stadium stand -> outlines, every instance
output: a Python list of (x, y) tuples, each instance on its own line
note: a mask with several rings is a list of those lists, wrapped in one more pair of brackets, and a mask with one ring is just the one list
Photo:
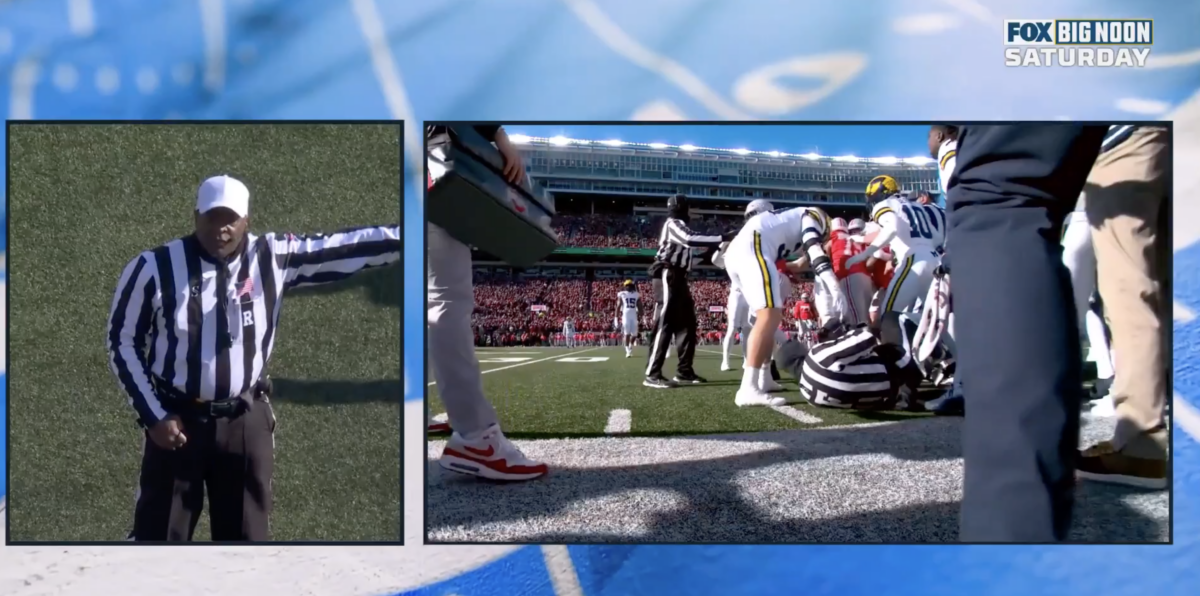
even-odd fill
[[(561, 245), (549, 259), (533, 268), (516, 270), (477, 250), (474, 255), (476, 345), (485, 346), (561, 345), (562, 323), (570, 317), (584, 345), (617, 345), (620, 335), (615, 331), (616, 295), (623, 279), (635, 279), (642, 294), (642, 334), (650, 330), (653, 299), (646, 271), (652, 259), (665, 213), (665, 197), (680, 191), (697, 200), (689, 226), (698, 231), (714, 234), (740, 226), (747, 202), (761, 197), (770, 200), (779, 208), (818, 205), (834, 217), (864, 217), (866, 206), (862, 191), (872, 176), (883, 173), (894, 176), (909, 190), (940, 191), (936, 169), (929, 158), (858, 158), (803, 155), (556, 138), (544, 139), (516, 135), (509, 137), (522, 147), (529, 175), (552, 191), (557, 214), (554, 223)], [(693, 271), (692, 295), (696, 304), (701, 343), (717, 344), (725, 330), (729, 280), (723, 271), (704, 263)], [(811, 281), (804, 281), (787, 301), (782, 329), (792, 334), (797, 328), (790, 311), (802, 291), (811, 291)]]

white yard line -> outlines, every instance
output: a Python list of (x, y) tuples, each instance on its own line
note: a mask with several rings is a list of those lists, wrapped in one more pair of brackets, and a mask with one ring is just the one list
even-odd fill
[[(424, 154), (423, 138), (419, 133), (423, 129), (414, 118), (413, 111), (400, 70), (392, 53), (387, 35), (383, 25), (385, 21), (381, 16), (375, 0), (350, 0), (351, 6), (366, 44), (374, 71), (383, 93), (385, 101), (393, 118), (404, 121), (404, 146), (405, 160), (410, 162), (416, 171), (418, 181), (425, 178), (425, 160), (420, 157)], [(423, 210), (423, 201), (417, 201), (419, 213)]]
[[(594, 347), (583, 350), (564, 354), (556, 355), (544, 358), (497, 368), (481, 371), (481, 374), (486, 374), (496, 372), (547, 361), (576, 355), (592, 351), (601, 347)], [(432, 386), (436, 385), (436, 381), (428, 382), (427, 386)]]
[(40, 72), (40, 63), (34, 58), (22, 58), (13, 68), (10, 75), (10, 104), (9, 119), (16, 120), (26, 120), (33, 119), (33, 99)]
[(631, 428), (631, 411), (626, 409), (615, 409), (610, 412), (604, 432), (607, 434), (626, 434), (630, 432)]
[(567, 546), (557, 545), (545, 545), (540, 547), (543, 555), (545, 565), (549, 573), (553, 589), (556, 596), (583, 596), (583, 590)]
[(1196, 317), (1195, 313), (1185, 306), (1176, 301), (1173, 304), (1173, 319), (1180, 322), (1187, 323), (1193, 321)]
[(788, 405), (780, 406), (769, 406), (770, 409), (795, 420), (803, 424), (818, 424), (824, 421), (822, 419), (804, 412)]
[(1200, 413), (1189, 403), (1177, 393), (1173, 394), (1172, 412), (1173, 416), (1181, 428), (1196, 441), (1200, 443)]
[(68, 15), (69, 27), (73, 34), (82, 37), (87, 37), (92, 35), (95, 30), (95, 14), (92, 0), (68, 0)]
[(204, 48), (205, 66), (203, 78), (203, 84), (206, 90), (213, 92), (219, 92), (224, 85), (226, 76), (227, 44), (225, 5), (224, 0), (199, 0), (201, 26), (204, 42)]

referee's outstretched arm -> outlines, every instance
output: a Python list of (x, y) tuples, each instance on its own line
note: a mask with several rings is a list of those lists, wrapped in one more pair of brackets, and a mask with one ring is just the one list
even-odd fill
[(694, 233), (682, 220), (674, 218), (668, 218), (666, 225), (668, 239), (675, 243), (686, 246), (690, 248), (716, 248), (722, 243), (722, 237), (718, 235), (702, 235)]
[(154, 267), (148, 263), (147, 253), (143, 253), (130, 262), (124, 269), (117, 285), (108, 323), (107, 347), (109, 354), (110, 367), (145, 427), (150, 428), (167, 416), (151, 384), (149, 372), (149, 362), (145, 353), (148, 338), (158, 306), (156, 302), (159, 295)]
[(277, 259), (278, 266), (283, 270), (285, 289), (340, 281), (362, 271), (392, 264), (400, 260), (402, 244), (400, 227), (396, 225), (354, 228), (330, 234), (317, 234), (301, 236), (290, 234), (268, 234), (267, 238)]

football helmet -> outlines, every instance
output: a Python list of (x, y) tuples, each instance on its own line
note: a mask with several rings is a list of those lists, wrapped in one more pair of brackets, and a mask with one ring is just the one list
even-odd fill
[(748, 204), (745, 211), (745, 219), (749, 220), (751, 218), (759, 214), (772, 211), (774, 210), (773, 205), (768, 201), (764, 199), (756, 199)]
[(886, 175), (880, 175), (873, 178), (867, 185), (865, 192), (868, 202), (875, 203), (899, 193), (901, 189), (899, 184), (893, 177)]

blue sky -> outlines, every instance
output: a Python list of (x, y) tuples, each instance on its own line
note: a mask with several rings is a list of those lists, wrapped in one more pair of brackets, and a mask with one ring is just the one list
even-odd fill
[(812, 125), (771, 123), (758, 125), (698, 124), (665, 125), (661, 124), (596, 125), (576, 124), (526, 126), (514, 125), (505, 127), (509, 133), (545, 137), (561, 136), (590, 140), (617, 140), (649, 143), (656, 142), (674, 145), (692, 145), (719, 148), (796, 153), (816, 152), (825, 155), (853, 155), (861, 157), (915, 157), (928, 155), (927, 141), (928, 125)]

